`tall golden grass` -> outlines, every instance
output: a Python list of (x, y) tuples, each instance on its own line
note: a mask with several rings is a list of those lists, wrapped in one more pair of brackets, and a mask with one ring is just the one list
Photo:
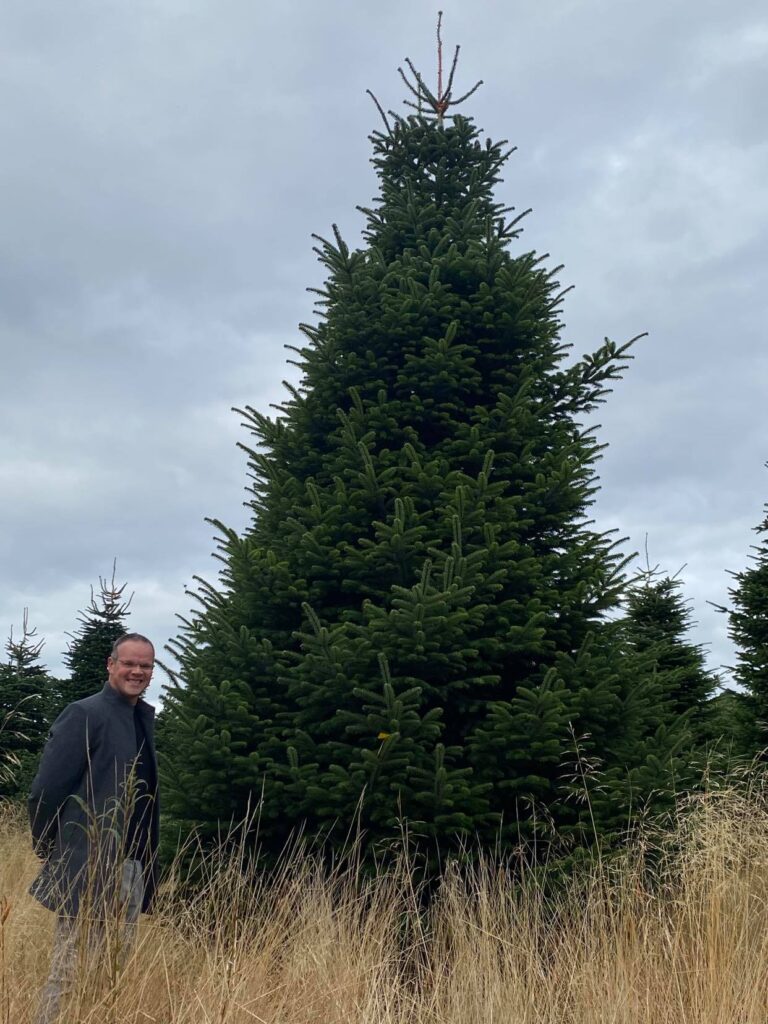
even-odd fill
[[(207, 862), (207, 882), (192, 901), (175, 898), (172, 884), (156, 914), (143, 920), (138, 946), (123, 972), (83, 970), (63, 1019), (68, 1024), (208, 1024), (540, 1024), (764, 1024), (768, 1019), (768, 800), (762, 787), (733, 787), (692, 799), (665, 834), (639, 836), (619, 858), (594, 862), (565, 887), (543, 887), (535, 876), (517, 877), (488, 859), (471, 868), (448, 867), (428, 913), (422, 909), (408, 862), (370, 879), (356, 870), (353, 860), (331, 872), (310, 856), (293, 855), (268, 884), (238, 855)], [(53, 918), (25, 892), (37, 866), (23, 822), (6, 808), (0, 822), (0, 1023), (24, 1024), (32, 1019), (48, 965)]]

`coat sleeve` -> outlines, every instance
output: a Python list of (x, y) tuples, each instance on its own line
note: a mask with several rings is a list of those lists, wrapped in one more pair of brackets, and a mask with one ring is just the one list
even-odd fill
[(52, 726), (42, 756), (38, 771), (32, 784), (28, 800), (28, 805), (33, 845), (36, 853), (44, 858), (50, 854), (55, 843), (60, 809), (69, 797), (77, 792), (88, 769), (90, 751), (94, 745), (93, 722), (82, 708), (75, 703), (63, 710)]

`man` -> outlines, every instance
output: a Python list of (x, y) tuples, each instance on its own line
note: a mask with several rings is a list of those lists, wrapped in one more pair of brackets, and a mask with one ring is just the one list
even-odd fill
[(90, 942), (103, 943), (118, 937), (118, 962), (124, 962), (134, 942), (139, 914), (150, 909), (156, 886), (156, 859), (159, 831), (156, 760), (153, 737), (154, 709), (141, 699), (149, 684), (154, 666), (154, 647), (146, 637), (132, 632), (117, 639), (106, 665), (108, 680), (101, 692), (68, 705), (53, 723), (30, 794), (29, 805), (33, 844), (44, 864), (30, 891), (44, 906), (58, 913), (51, 969), (44, 991), (37, 1024), (47, 1024), (58, 1019), (62, 997), (71, 986), (77, 964), (78, 940), (90, 930)]

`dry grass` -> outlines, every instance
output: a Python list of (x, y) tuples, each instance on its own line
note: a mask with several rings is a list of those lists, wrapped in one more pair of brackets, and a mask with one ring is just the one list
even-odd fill
[[(507, 872), (486, 862), (469, 874), (449, 869), (428, 918), (419, 915), (408, 867), (366, 882), (350, 866), (330, 876), (309, 858), (293, 858), (268, 888), (233, 859), (212, 869), (205, 893), (182, 909), (169, 905), (143, 922), (139, 947), (122, 977), (83, 978), (64, 1019), (69, 1024), (204, 1024), (406, 1024), (764, 1024), (768, 1018), (768, 803), (761, 793), (729, 791), (699, 799), (682, 814), (673, 832), (652, 846), (638, 841), (620, 863), (597, 864), (557, 897), (546, 895), (533, 879), (513, 885)], [(47, 965), (53, 918), (25, 893), (36, 867), (23, 824), (6, 812), (0, 822), (0, 943), (0, 1023), (30, 1022)]]

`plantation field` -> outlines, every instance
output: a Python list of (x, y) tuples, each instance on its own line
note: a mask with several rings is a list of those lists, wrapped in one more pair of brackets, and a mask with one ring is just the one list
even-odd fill
[[(730, 792), (703, 797), (682, 812), (669, 834), (637, 840), (621, 862), (596, 864), (558, 895), (547, 894), (530, 876), (513, 884), (507, 871), (486, 861), (470, 875), (449, 868), (430, 912), (419, 911), (414, 878), (407, 865), (371, 880), (359, 876), (352, 861), (330, 874), (307, 857), (293, 856), (269, 885), (251, 874), (238, 856), (208, 865), (208, 886), (190, 905), (174, 904), (172, 886), (157, 914), (143, 919), (138, 948), (122, 975), (103, 963), (98, 970), (84, 967), (64, 1018), (67, 1024), (208, 1024), (503, 1024), (764, 1024), (768, 1017), (768, 814), (763, 794)], [(31, 1021), (47, 966), (53, 920), (25, 892), (37, 868), (23, 822), (6, 809), (0, 821), (0, 1024), (24, 1024)]]

